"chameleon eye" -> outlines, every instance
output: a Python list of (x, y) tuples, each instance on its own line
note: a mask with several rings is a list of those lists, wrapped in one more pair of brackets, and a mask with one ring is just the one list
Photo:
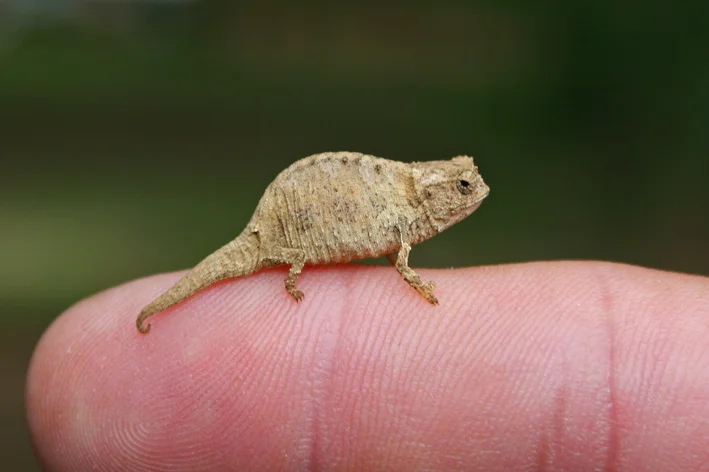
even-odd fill
[(466, 195), (470, 195), (472, 192), (472, 187), (469, 181), (464, 179), (462, 179), (457, 181), (456, 185), (457, 189), (461, 194)]

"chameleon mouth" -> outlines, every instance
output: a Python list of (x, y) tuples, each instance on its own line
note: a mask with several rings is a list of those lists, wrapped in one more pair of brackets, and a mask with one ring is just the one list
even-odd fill
[(471, 213), (475, 211), (481, 205), (482, 201), (482, 199), (480, 199), (475, 202), (469, 207)]
[(476, 193), (473, 203), (474, 205), (478, 205), (488, 196), (490, 192), (490, 188), (480, 179), (479, 185), (479, 189)]

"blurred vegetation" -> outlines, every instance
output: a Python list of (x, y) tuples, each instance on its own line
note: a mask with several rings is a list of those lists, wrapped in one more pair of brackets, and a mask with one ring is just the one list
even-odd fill
[[(588, 4), (550, 0), (539, 2), (409, 2), (405, 8), (372, 3), (268, 2), (248, 6), (228, 0), (192, 2), (76, 2), (62, 17), (18, 15), (0, 2), (0, 320), (27, 336), (9, 341), (8, 355), (24, 365), (39, 330), (71, 303), (94, 292), (137, 277), (189, 267), (241, 231), (266, 186), (279, 171), (298, 158), (322, 151), (354, 150), (406, 161), (473, 155), (492, 191), (476, 215), (412, 251), (412, 265), (445, 267), (562, 258), (612, 260), (709, 275), (709, 11), (707, 2), (647, 3), (599, 1)], [(4, 444), (25, 440), (9, 431)]]

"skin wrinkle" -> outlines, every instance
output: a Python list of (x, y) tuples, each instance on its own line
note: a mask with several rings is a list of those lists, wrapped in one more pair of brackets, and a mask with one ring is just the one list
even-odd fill
[[(629, 300), (619, 301), (620, 295), (615, 293), (614, 287), (616, 286), (615, 275), (608, 270), (613, 268), (611, 264), (596, 263), (594, 269), (594, 279), (599, 292), (600, 306), (605, 319), (605, 328), (608, 341), (608, 348), (606, 354), (606, 358), (608, 374), (607, 378), (608, 390), (608, 432), (605, 467), (606, 472), (613, 472), (621, 470), (622, 461), (621, 456), (621, 423), (619, 413), (619, 404), (617, 354), (617, 333), (620, 320), (618, 318), (622, 306), (637, 305), (632, 295)], [(635, 327), (634, 334), (639, 341), (643, 338)]]
[[(544, 371), (554, 370), (556, 364), (559, 373), (548, 378), (558, 378), (560, 382), (551, 392), (552, 404), (549, 427), (543, 429), (543, 433), (539, 438), (537, 462), (538, 467), (556, 469), (559, 456), (557, 452), (567, 448), (566, 454), (573, 454), (573, 449), (568, 449), (571, 445), (566, 437), (566, 419), (569, 415), (564, 412), (568, 409), (570, 391), (569, 386), (578, 383), (573, 381), (573, 377), (577, 377), (589, 367), (608, 365), (603, 359), (607, 349), (601, 348), (608, 343), (607, 333), (603, 320), (599, 324), (596, 320), (585, 315), (586, 311), (579, 312), (580, 316), (574, 315), (574, 308), (580, 307), (585, 311), (588, 304), (597, 305), (592, 298), (599, 300), (603, 298), (594, 297), (593, 289), (580, 292), (572, 291), (562, 285), (562, 289), (539, 297), (543, 299), (549, 298), (565, 301), (555, 313), (550, 311), (548, 319), (549, 326), (556, 326), (560, 333), (556, 338), (557, 348), (550, 351), (546, 356), (548, 360), (544, 364)], [(575, 366), (570, 364), (571, 360), (566, 353), (583, 348), (576, 345), (577, 334), (584, 331), (589, 333), (590, 347), (593, 354), (590, 358), (578, 358)], [(605, 383), (596, 385), (595, 381), (584, 389), (590, 391), (606, 391), (607, 374)], [(600, 431), (607, 431), (607, 427), (602, 426), (606, 422), (597, 425)], [(551, 349), (553, 345), (549, 345), (544, 341), (543, 350)], [(593, 332), (599, 332), (603, 337), (593, 336)], [(520, 330), (533, 335), (528, 328)], [(552, 287), (556, 286), (552, 280), (547, 282)], [(580, 427), (580, 417), (575, 427)], [(574, 376), (570, 375), (573, 371), (577, 372)], [(575, 415), (571, 409), (571, 418)], [(589, 400), (595, 396), (591, 393)], [(578, 296), (569, 296), (573, 293)], [(602, 361), (597, 363), (596, 358)], [(558, 363), (554, 358), (559, 359)], [(602, 303), (598, 303), (599, 308)], [(605, 368), (601, 370), (607, 372)]]
[[(613, 265), (604, 263), (592, 263), (589, 267), (591, 271), (591, 278), (595, 283), (597, 291), (596, 303), (602, 316), (601, 328), (606, 339), (605, 360), (606, 369), (605, 388), (607, 392), (607, 436), (605, 440), (605, 454), (604, 471), (613, 472), (619, 470), (619, 456), (620, 448), (618, 424), (616, 378), (617, 374), (615, 348), (617, 319), (616, 321), (619, 294), (615, 293), (613, 287), (615, 286), (612, 272)], [(590, 299), (587, 303), (591, 303)]]
[[(340, 348), (351, 309), (352, 303), (350, 302), (352, 295), (351, 291), (345, 289), (354, 275), (354, 272), (347, 272), (345, 283), (333, 285), (339, 288), (338, 298), (341, 302), (339, 309), (333, 310), (335, 316), (330, 316), (324, 320), (324, 325), (320, 327), (318, 335), (320, 340), (322, 331), (326, 332), (325, 342), (316, 342), (313, 370), (315, 379), (314, 381), (323, 387), (318, 390), (319, 394), (312, 396), (312, 406), (310, 414), (311, 422), (309, 429), (311, 435), (310, 440), (310, 450), (308, 455), (307, 453), (309, 469), (315, 471), (328, 468), (320, 462), (321, 451), (320, 442), (322, 435), (323, 424), (331, 403), (333, 371), (335, 359), (339, 357)], [(336, 326), (329, 327), (328, 323), (336, 322)]]
[[(572, 377), (574, 372), (573, 359), (570, 359), (566, 349), (560, 351), (559, 382), (552, 392), (552, 411), (551, 416), (552, 434), (552, 464), (556, 464), (556, 458), (564, 453), (564, 449), (568, 449), (568, 454), (574, 454), (578, 451), (569, 448), (568, 431), (569, 415), (570, 405), (573, 400), (572, 396), (573, 384)], [(572, 319), (570, 329), (578, 332), (580, 323), (580, 328), (589, 332), (588, 337), (596, 340), (595, 332), (598, 324), (594, 321), (589, 322), (585, 317), (573, 317), (573, 311), (572, 295), (574, 291), (569, 287), (565, 287), (557, 297), (567, 301), (565, 308)], [(595, 354), (602, 358), (606, 350), (601, 350), (594, 344), (593, 348)], [(591, 386), (594, 391), (598, 389), (604, 389), (605, 385)], [(565, 343), (573, 345), (573, 340), (564, 338)], [(576, 368), (583, 369), (588, 367), (579, 364)], [(588, 292), (582, 292), (585, 298), (588, 299)], [(595, 359), (591, 359), (591, 365), (596, 365)], [(599, 365), (604, 366), (603, 361)]]
[[(607, 363), (608, 361), (608, 375), (607, 379), (608, 385), (608, 422), (609, 420), (607, 455), (605, 471), (609, 472), (614, 472), (620, 470), (620, 441), (617, 393), (617, 377), (615, 343), (616, 343), (615, 328), (612, 312), (606, 312), (606, 322), (608, 342)], [(604, 308), (610, 304), (604, 303)], [(606, 286), (605, 290), (610, 290)]]

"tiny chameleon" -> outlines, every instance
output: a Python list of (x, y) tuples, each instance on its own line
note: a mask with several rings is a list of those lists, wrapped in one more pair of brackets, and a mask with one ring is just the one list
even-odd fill
[(471, 157), (458, 156), (448, 160), (405, 163), (353, 152), (334, 152), (317, 154), (298, 160), (279, 174), (267, 188), (247, 226), (238, 237), (204, 259), (169, 289), (145, 307), (137, 317), (136, 326), (141, 333), (149, 332), (151, 324), (143, 324), (147, 318), (180, 302), (220, 280), (245, 276), (264, 268), (283, 265), (290, 266), (284, 288), (298, 302), (305, 296), (295, 285), (304, 265), (317, 265), (386, 256), (406, 282), (434, 306), (438, 301), (433, 292), (434, 282), (422, 282), (420, 277), (407, 263), (412, 246), (430, 238), (465, 218), (477, 209), (489, 191)]

